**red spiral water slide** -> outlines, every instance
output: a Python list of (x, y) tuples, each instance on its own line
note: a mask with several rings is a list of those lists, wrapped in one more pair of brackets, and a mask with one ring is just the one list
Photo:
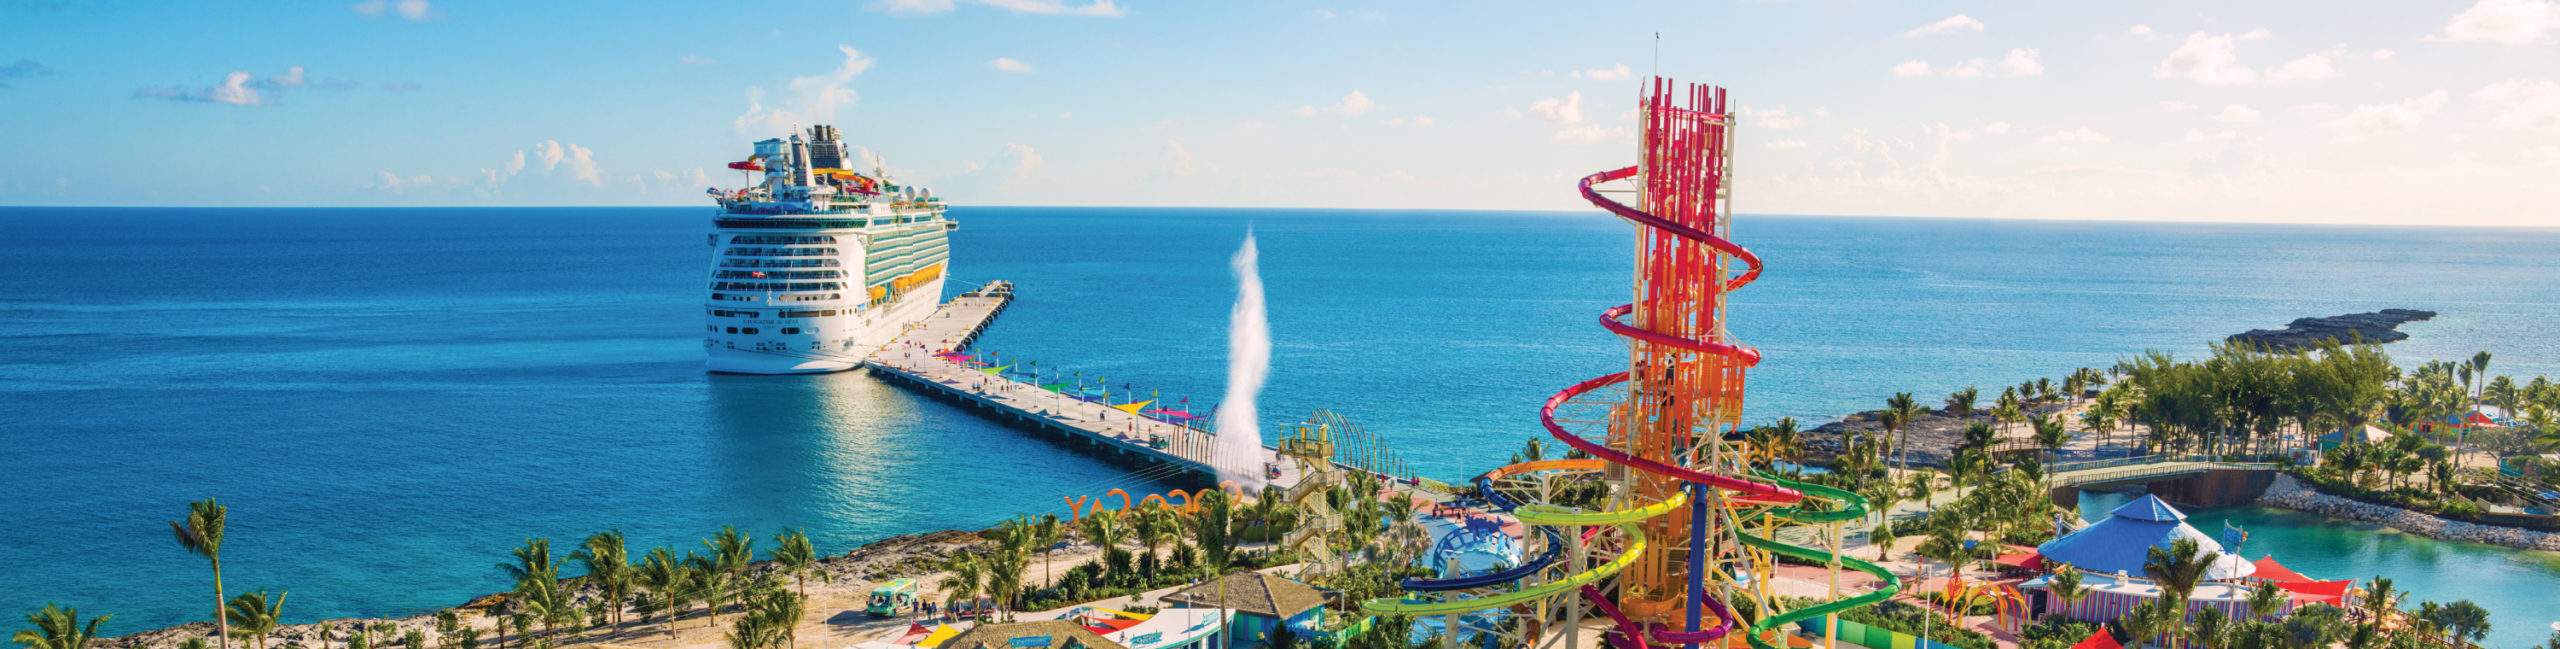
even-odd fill
[[(1730, 121), (1724, 89), (1695, 85), (1681, 88), (1658, 76), (1651, 81), (1643, 103), (1642, 160), (1636, 165), (1589, 175), (1578, 183), (1584, 200), (1636, 225), (1638, 250), (1634, 301), (1604, 311), (1601, 326), (1632, 341), (1630, 370), (1580, 382), (1553, 395), (1541, 411), (1541, 422), (1554, 438), (1595, 458), (1666, 479), (1639, 486), (1639, 497), (1659, 502), (1688, 491), (1690, 510), (1648, 520), (1647, 537), (1660, 539), (1663, 550), (1621, 580), (1619, 602), (1611, 603), (1599, 588), (1585, 588), (1582, 593), (1621, 626), (1620, 647), (1643, 648), (1647, 641), (1692, 645), (1719, 640), (1737, 625), (1729, 609), (1708, 592), (1704, 558), (1715, 499), (1707, 498), (1710, 487), (1752, 503), (1781, 504), (1800, 502), (1804, 494), (1781, 486), (1722, 473), (1700, 452), (1719, 443), (1712, 438), (1738, 425), (1744, 371), (1761, 359), (1758, 350), (1728, 340), (1723, 327), (1724, 294), (1752, 282), (1762, 270), (1758, 256), (1725, 238), (1722, 197)], [(1557, 408), (1595, 390), (1632, 381), (1626, 401), (1614, 409), (1611, 442), (1594, 441), (1567, 430), (1556, 421)], [(1632, 178), (1639, 182), (1641, 209), (1604, 195), (1597, 185)], [(1670, 549), (1689, 548), (1686, 569), (1669, 565)], [(1727, 279), (1729, 262), (1743, 265), (1742, 272)], [(1710, 611), (1720, 620), (1711, 628), (1702, 623)], [(1684, 613), (1676, 629), (1669, 616)]]

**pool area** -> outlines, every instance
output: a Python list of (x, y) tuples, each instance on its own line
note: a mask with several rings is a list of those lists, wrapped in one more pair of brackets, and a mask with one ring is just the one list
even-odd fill
[[(2377, 575), (2389, 577), (2396, 589), (2406, 592), (2406, 606), (2413, 609), (2418, 601), (2470, 600), (2491, 612), (2491, 628), (2483, 647), (2537, 647), (2560, 622), (2560, 618), (2560, 553), (2528, 551), (2476, 543), (2444, 541), (2368, 524), (2341, 521), (2285, 510), (2253, 506), (2187, 510), (2190, 525), (2212, 533), (2227, 523), (2248, 530), (2248, 539), (2239, 552), (2252, 560), (2272, 553), (2287, 566), (2307, 576), (2320, 579), (2357, 578), (2359, 585)], [(2083, 520), (2095, 520), (2132, 499), (2129, 494), (2092, 492), (2083, 495), (2078, 506)]]

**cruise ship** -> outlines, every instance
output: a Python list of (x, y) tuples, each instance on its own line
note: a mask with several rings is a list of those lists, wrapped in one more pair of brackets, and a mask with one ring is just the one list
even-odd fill
[(939, 302), (948, 268), (948, 233), (958, 226), (946, 217), (946, 207), (927, 190), (893, 182), (877, 166), (867, 174), (848, 168), (847, 151), (835, 128), (820, 124), (801, 134), (755, 142), (751, 157), (727, 166), (746, 175), (745, 188), (706, 190), (720, 205), (708, 243), (714, 251), (706, 304), (706, 367), (711, 372), (757, 374), (821, 373), (855, 368), (904, 329), (933, 312)]

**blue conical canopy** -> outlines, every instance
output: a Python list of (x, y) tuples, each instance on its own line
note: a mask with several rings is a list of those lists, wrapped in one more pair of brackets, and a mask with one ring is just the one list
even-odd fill
[(2111, 511), (2109, 516), (2114, 517), (2155, 522), (2183, 522), (2186, 517), (2183, 513), (2154, 495), (2147, 494)]

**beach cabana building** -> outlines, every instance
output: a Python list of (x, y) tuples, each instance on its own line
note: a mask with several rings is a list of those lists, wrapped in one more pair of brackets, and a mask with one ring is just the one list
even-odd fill
[(2019, 588), (2030, 593), (2037, 611), (2097, 622), (2113, 621), (2141, 603), (2164, 596), (2160, 586), (2145, 576), (2143, 569), (2151, 548), (2170, 549), (2178, 539), (2193, 539), (2201, 549), (2217, 555), (2205, 571), (2204, 579), (2190, 596), (2190, 608), (2214, 607), (2239, 616), (2246, 610), (2250, 584), (2241, 580), (2255, 573), (2256, 565), (2242, 557), (2228, 553), (2217, 540), (2185, 523), (2185, 514), (2155, 496), (2147, 494), (2112, 511), (2107, 518), (2036, 547), (2036, 563), (2048, 570), (2066, 562), (2082, 571), (2088, 594), (2075, 604), (2068, 604), (2050, 594), (2049, 575), (2022, 582)]
[(1227, 609), (1233, 612), (1227, 635), (1228, 647), (1258, 647), (1267, 644), (1271, 632), (1284, 623), (1298, 629), (1322, 628), (1324, 622), (1326, 597), (1313, 587), (1284, 577), (1252, 571), (1240, 571), (1162, 596), (1161, 601), (1171, 607), (1210, 609)]
[(1107, 639), (1083, 626), (1067, 620), (1040, 620), (1009, 623), (981, 624), (940, 643), (937, 649), (1130, 649), (1124, 645)]

